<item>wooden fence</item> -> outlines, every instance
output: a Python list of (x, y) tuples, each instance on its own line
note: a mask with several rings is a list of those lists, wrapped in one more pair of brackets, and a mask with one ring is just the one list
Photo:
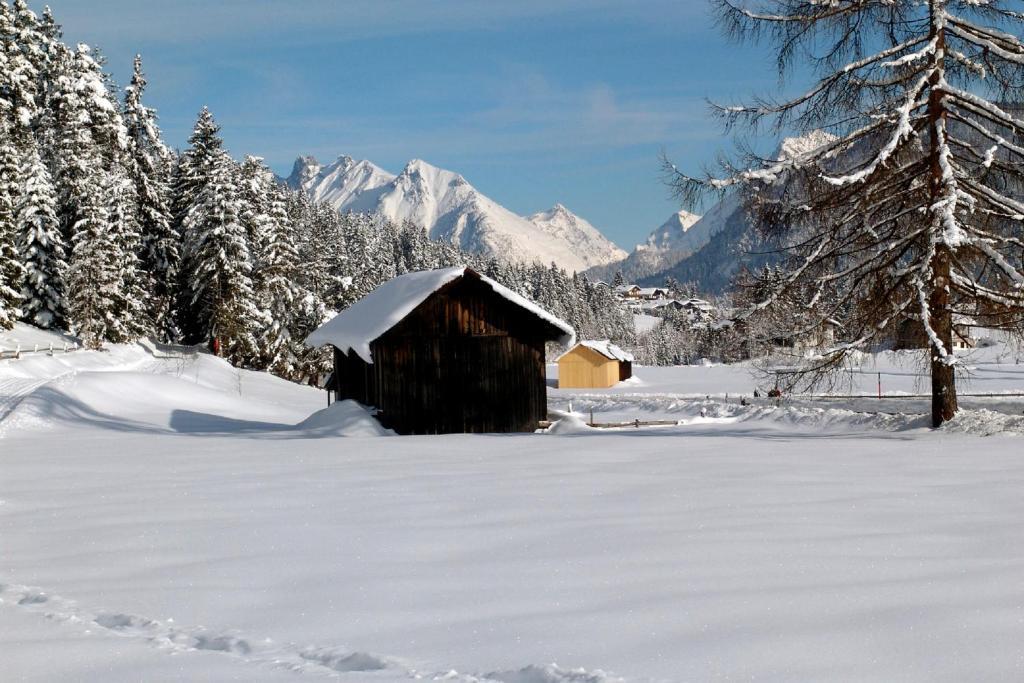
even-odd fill
[(29, 347), (23, 347), (20, 345), (13, 349), (6, 349), (0, 348), (0, 359), (18, 359), (25, 355), (42, 353), (51, 356), (58, 353), (67, 353), (78, 350), (81, 347), (76, 343), (68, 343), (66, 342), (62, 345), (55, 345), (51, 343), (47, 345), (42, 345), (36, 344)]

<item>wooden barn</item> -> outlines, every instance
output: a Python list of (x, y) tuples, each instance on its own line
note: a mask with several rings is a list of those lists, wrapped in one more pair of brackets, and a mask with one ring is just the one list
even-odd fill
[(604, 341), (581, 341), (558, 359), (559, 377), (558, 388), (608, 388), (632, 376), (632, 355), (606, 340)]
[(330, 388), (340, 400), (351, 399), (376, 408), (381, 423), (401, 434), (532, 432), (547, 415), (545, 344), (551, 340), (570, 345), (574, 339), (573, 328), (523, 297), (467, 267), (409, 273), (385, 283), (323, 325), (306, 340), (307, 346), (334, 346), (334, 371)]

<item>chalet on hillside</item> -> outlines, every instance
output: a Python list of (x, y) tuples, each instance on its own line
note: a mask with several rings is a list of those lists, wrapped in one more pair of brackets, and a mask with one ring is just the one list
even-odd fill
[(465, 266), (447, 269), (409, 273), (385, 283), (323, 325), (306, 339), (307, 346), (334, 346), (334, 371), (330, 387), (340, 400), (351, 399), (376, 408), (381, 423), (401, 434), (512, 432), (534, 431), (547, 416), (545, 346), (548, 341), (573, 344), (574, 329), (523, 297)]
[(641, 299), (641, 289), (638, 285), (632, 284), (624, 284), (615, 287), (615, 292), (620, 298), (627, 299)]
[(558, 388), (608, 388), (632, 376), (632, 366), (633, 356), (607, 340), (602, 341), (581, 341), (558, 359), (559, 377)]
[(657, 287), (646, 287), (644, 288), (639, 288), (639, 297), (644, 300), (651, 301), (667, 298), (668, 294), (667, 290)]

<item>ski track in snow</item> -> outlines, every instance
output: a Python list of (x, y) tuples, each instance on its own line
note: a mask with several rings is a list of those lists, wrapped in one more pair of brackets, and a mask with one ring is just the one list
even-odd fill
[[(9, 427), (13, 426), (14, 414), (19, 405), (36, 391), (46, 386), (63, 383), (75, 376), (90, 371), (77, 369), (70, 369), (53, 377), (43, 379), (10, 377), (6, 378), (0, 376), (0, 440), (4, 437)], [(114, 370), (130, 370), (140, 372), (157, 374), (167, 372), (165, 363), (157, 359), (151, 359), (117, 368)], [(6, 362), (17, 363), (18, 359), (10, 359)]]
[(211, 652), (234, 658), (247, 665), (279, 669), (316, 676), (365, 680), (367, 676), (389, 680), (401, 679), (447, 681), (458, 683), (621, 683), (625, 680), (600, 671), (568, 670), (553, 664), (545, 666), (530, 665), (518, 670), (493, 672), (482, 674), (465, 674), (452, 670), (429, 673), (410, 668), (397, 659), (339, 647), (274, 643), (270, 638), (254, 639), (230, 630), (216, 631), (200, 626), (181, 626), (170, 619), (162, 620), (111, 610), (92, 610), (81, 607), (74, 601), (34, 587), (0, 582), (0, 608), (22, 609), (37, 615), (101, 637), (124, 637), (173, 654)]
[(10, 425), (9, 419), (21, 402), (37, 390), (48, 384), (55, 383), (73, 376), (77, 371), (71, 370), (56, 377), (42, 380), (32, 379), (9, 378), (5, 379), (0, 378), (0, 438), (2, 438)]

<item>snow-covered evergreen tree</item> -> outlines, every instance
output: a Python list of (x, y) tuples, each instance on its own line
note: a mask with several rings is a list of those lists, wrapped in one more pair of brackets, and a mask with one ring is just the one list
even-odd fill
[(98, 174), (89, 174), (78, 187), (76, 219), (72, 227), (72, 248), (67, 277), (68, 294), (67, 301), (69, 329), (81, 337), (84, 345), (90, 348), (101, 348), (105, 342), (127, 342), (127, 335), (118, 317), (122, 303), (120, 263), (117, 244), (109, 227), (104, 178)]
[(116, 106), (105, 84), (105, 78), (99, 63), (93, 58), (91, 48), (80, 44), (75, 51), (64, 54), (56, 81), (52, 86), (51, 100), (53, 109), (54, 147), (49, 155), (55, 167), (54, 178), (58, 193), (59, 214), (65, 234), (71, 234), (86, 203), (87, 185), (91, 183), (93, 188), (106, 181), (92, 176), (109, 174), (122, 159), (127, 143), (124, 126)]
[(66, 246), (57, 215), (57, 199), (50, 174), (42, 160), (34, 144), (22, 172), (24, 185), (17, 213), (18, 250), (25, 267), (22, 314), (26, 321), (41, 327), (63, 329), (66, 324), (66, 308), (64, 298), (64, 279), (67, 269)]
[(5, 98), (10, 106), (10, 127), (7, 133), (13, 137), (16, 145), (22, 149), (28, 145), (38, 114), (38, 99), (40, 87), (40, 67), (45, 59), (37, 19), (23, 0), (15, 0), (12, 10), (4, 1), (0, 6), (0, 39), (6, 58), (4, 68), (4, 87), (7, 91)]
[(204, 167), (197, 170), (198, 193), (185, 218), (184, 225), (185, 273), (189, 297), (188, 301), (193, 343), (208, 342), (217, 353), (239, 364), (251, 364), (258, 356), (258, 347), (255, 334), (262, 327), (263, 317), (256, 303), (251, 277), (252, 267), (241, 214), (242, 210), (237, 183), (237, 167), (224, 150), (215, 150)]
[(144, 274), (140, 266), (139, 254), (141, 250), (141, 244), (135, 188), (124, 168), (116, 166), (106, 175), (105, 196), (107, 200), (107, 225), (115, 250), (109, 256), (117, 262), (118, 276), (115, 317), (123, 329), (121, 336), (127, 341), (153, 333), (153, 321), (148, 306), (148, 298), (144, 283)]
[(21, 314), (20, 308), (22, 301), (21, 288), (25, 270), (17, 248), (16, 223), (16, 209), (21, 197), (18, 156), (14, 142), (7, 126), (0, 126), (0, 329), (10, 329)]
[(252, 278), (256, 301), (262, 313), (261, 325), (256, 334), (259, 351), (259, 366), (271, 369), (282, 376), (290, 376), (296, 370), (298, 350), (291, 334), (297, 313), (296, 305), (305, 298), (297, 283), (298, 269), (298, 254), (294, 239), (294, 232), (283, 191), (273, 180), (273, 175), (260, 158), (247, 156), (240, 169), (242, 212), (253, 269)]
[[(295, 372), (301, 350), (300, 341), (293, 338), (293, 333), (301, 327), (301, 318), (315, 316), (315, 309), (321, 308), (312, 297), (297, 286), (298, 254), (293, 238), (293, 228), (288, 219), (282, 190), (272, 186), (268, 190), (268, 231), (266, 237), (266, 247), (261, 268), (261, 300), (266, 309), (269, 324), (263, 332), (260, 344), (265, 366), (285, 377)], [(300, 303), (306, 310), (299, 312)]]
[(177, 338), (177, 328), (172, 308), (175, 302), (180, 237), (172, 224), (170, 201), (169, 174), (172, 156), (161, 138), (154, 110), (143, 104), (142, 97), (147, 84), (142, 70), (141, 57), (137, 55), (134, 60), (132, 81), (125, 89), (124, 117), (128, 145), (127, 168), (134, 189), (139, 235), (139, 267), (142, 272), (142, 286), (145, 290), (145, 303), (155, 332), (162, 340), (171, 341)]
[(223, 141), (219, 135), (220, 129), (208, 108), (204, 106), (199, 115), (192, 134), (189, 139), (189, 147), (177, 160), (172, 179), (172, 228), (179, 237), (180, 252), (176, 286), (177, 302), (175, 306), (176, 324), (182, 339), (193, 343), (210, 341), (207, 336), (208, 330), (202, 329), (192, 301), (193, 290), (189, 278), (196, 268), (190, 261), (190, 246), (195, 244), (195, 236), (188, 233), (189, 215), (200, 202), (200, 194), (209, 181), (215, 160), (222, 150)]

